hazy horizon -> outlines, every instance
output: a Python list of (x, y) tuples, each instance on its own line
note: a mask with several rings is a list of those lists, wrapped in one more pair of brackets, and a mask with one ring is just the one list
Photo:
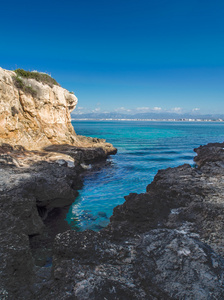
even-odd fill
[(191, 112), (180, 113), (170, 112), (136, 112), (132, 111), (127, 113), (123, 112), (125, 113), (115, 111), (107, 112), (91, 112), (87, 113), (81, 112), (77, 112), (74, 110), (71, 114), (72, 119), (94, 119), (98, 120), (103, 119), (115, 119), (113, 120), (120, 119), (134, 119), (145, 120), (149, 119), (156, 120), (166, 120), (170, 119), (179, 120), (187, 119), (210, 120), (224, 120), (224, 114), (211, 114), (213, 113), (203, 114)]

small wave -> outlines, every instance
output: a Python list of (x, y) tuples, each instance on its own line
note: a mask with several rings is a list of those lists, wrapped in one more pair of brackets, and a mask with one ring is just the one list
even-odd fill
[(178, 157), (179, 159), (186, 160), (193, 160), (193, 156), (191, 156), (185, 155), (187, 156), (182, 156)]
[(180, 151), (161, 151), (163, 152), (159, 152), (162, 154), (180, 154)]
[(169, 157), (148, 157), (150, 158), (146, 158), (145, 160), (155, 162), (164, 162), (173, 161), (177, 160), (176, 156), (175, 158)]

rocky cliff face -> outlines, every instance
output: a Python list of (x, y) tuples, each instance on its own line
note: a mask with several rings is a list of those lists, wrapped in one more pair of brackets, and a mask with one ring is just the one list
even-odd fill
[[(48, 274), (47, 269), (38, 268), (34, 260), (34, 255), (31, 250), (32, 246), (31, 239), (36, 241), (40, 251), (44, 250), (39, 245), (41, 239), (49, 241), (47, 247), (48, 255), (52, 256), (52, 235), (48, 231), (43, 221), (52, 210), (62, 208), (74, 202), (82, 183), (80, 179), (80, 173), (84, 171), (87, 164), (104, 159), (110, 154), (115, 154), (116, 150), (112, 145), (101, 139), (79, 136), (75, 132), (71, 124), (70, 113), (75, 107), (77, 103), (77, 98), (66, 90), (55, 84), (45, 84), (33, 78), (25, 78), (12, 71), (7, 71), (0, 68), (0, 210), (1, 225), (0, 230), (0, 299), (33, 299), (33, 293), (39, 289)], [(37, 235), (41, 238), (37, 241), (33, 238)]]
[(50, 86), (32, 79), (20, 78), (23, 81), (24, 85), (29, 87), (31, 91), (35, 91), (35, 95), (29, 92), (25, 92), (17, 87), (14, 80), (16, 73), (12, 71), (8, 71), (0, 68), (0, 140), (13, 145), (19, 144), (29, 149), (36, 149), (55, 143), (59, 144), (66, 143), (80, 145), (71, 124), (70, 112), (76, 107), (77, 101), (76, 96), (70, 93), (65, 89), (56, 85)]

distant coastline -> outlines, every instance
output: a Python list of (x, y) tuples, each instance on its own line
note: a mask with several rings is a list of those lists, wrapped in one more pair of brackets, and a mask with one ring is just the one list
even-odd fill
[(140, 119), (122, 118), (72, 118), (72, 121), (144, 121), (163, 122), (224, 122), (224, 119), (201, 119), (199, 118), (195, 119), (191, 118), (177, 119)]

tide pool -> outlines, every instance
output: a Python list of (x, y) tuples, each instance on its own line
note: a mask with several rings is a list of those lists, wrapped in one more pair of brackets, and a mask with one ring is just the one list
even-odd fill
[(91, 169), (85, 172), (83, 188), (79, 191), (79, 195), (71, 206), (67, 215), (66, 219), (71, 228), (80, 231), (87, 229), (98, 230), (106, 226), (108, 223), (114, 207), (124, 202), (124, 196), (130, 193), (141, 193), (145, 192), (147, 186), (153, 179), (159, 169), (177, 166), (186, 163), (193, 165), (194, 148), (212, 142), (224, 142), (224, 123), (208, 122), (199, 122), (195, 123), (187, 122), (164, 122), (130, 121), (73, 121), (72, 123), (77, 134), (94, 137), (103, 138), (114, 145), (118, 149), (118, 153), (114, 156), (109, 157), (106, 162), (94, 165)]

